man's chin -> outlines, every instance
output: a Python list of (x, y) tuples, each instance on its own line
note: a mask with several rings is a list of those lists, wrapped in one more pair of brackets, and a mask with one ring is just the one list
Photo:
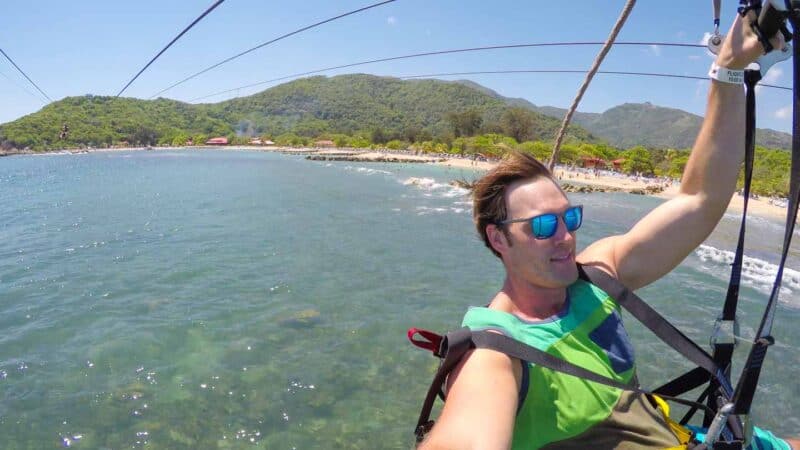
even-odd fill
[(555, 264), (553, 275), (562, 283), (566, 286), (573, 284), (578, 279), (579, 275), (576, 264), (573, 258), (571, 258), (567, 261), (561, 262), (560, 261)]

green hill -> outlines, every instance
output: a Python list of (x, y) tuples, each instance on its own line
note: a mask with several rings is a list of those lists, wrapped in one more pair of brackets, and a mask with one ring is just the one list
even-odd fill
[[(245, 135), (276, 135), (289, 132), (304, 136), (317, 136), (324, 133), (370, 133), (377, 129), (388, 136), (402, 136), (410, 131), (434, 137), (452, 134), (452, 126), (447, 114), (475, 110), (482, 119), (481, 131), (499, 131), (501, 118), (510, 107), (506, 101), (474, 88), (459, 83), (434, 80), (405, 80), (367, 75), (344, 75), (329, 78), (321, 76), (292, 81), (250, 96), (212, 104), (192, 105), (167, 99), (147, 100), (94, 96), (70, 97), (49, 105), (35, 113), (0, 126), (0, 142), (5, 147), (26, 148), (40, 150), (79, 145), (110, 145), (124, 141), (133, 144), (153, 144), (157, 142), (171, 142), (176, 136)], [(530, 138), (547, 140), (553, 138), (560, 124), (559, 120), (534, 112), (526, 112), (533, 118)], [(596, 141), (592, 135), (579, 127), (571, 127), (569, 134), (578, 140)], [(63, 123), (69, 124), (70, 132), (67, 140), (58, 140), (59, 132)]]
[[(571, 122), (587, 130), (595, 136), (619, 148), (628, 148), (639, 145), (651, 148), (691, 148), (702, 124), (702, 117), (682, 110), (657, 106), (648, 102), (640, 104), (627, 103), (613, 107), (602, 113), (584, 113), (576, 110)], [(505, 97), (489, 89), (468, 80), (461, 80), (457, 83), (472, 87), (505, 102), (510, 105), (523, 107), (563, 121), (567, 109), (549, 106), (538, 106), (524, 99)], [(791, 149), (791, 134), (769, 129), (756, 129), (756, 143), (767, 148)]]
[[(409, 80), (358, 74), (331, 77), (318, 76), (291, 81), (250, 96), (216, 103), (194, 105), (167, 99), (145, 100), (96, 96), (69, 97), (49, 105), (37, 112), (0, 126), (0, 145), (4, 148), (43, 150), (81, 146), (107, 146), (120, 143), (136, 145), (182, 142), (191, 137), (198, 141), (213, 136), (258, 136), (291, 133), (306, 137), (337, 133), (373, 136), (377, 132), (382, 136), (407, 140), (437, 139), (449, 142), (454, 137), (453, 114), (474, 114), (480, 125), (469, 133), (502, 133), (513, 135), (503, 123), (509, 112), (523, 113), (527, 118), (518, 122), (530, 127), (525, 140), (552, 140), (566, 110), (553, 107), (537, 106), (525, 99), (505, 97), (492, 90), (471, 81)], [(691, 148), (703, 118), (680, 110), (643, 103), (618, 105), (602, 113), (576, 113), (568, 135), (577, 140), (592, 142), (603, 140), (616, 147), (625, 148), (640, 145), (653, 148)], [(772, 130), (758, 129), (757, 144), (770, 148), (789, 148), (792, 136)], [(59, 139), (59, 132), (65, 122), (71, 129), (66, 140)]]
[[(656, 106), (649, 103), (627, 103), (609, 109), (601, 114), (595, 113), (576, 113), (573, 119), (574, 123), (581, 126), (615, 146), (623, 148), (640, 145), (652, 148), (691, 148), (698, 133), (703, 120), (701, 116), (677, 109)], [(769, 129), (758, 129), (756, 133), (756, 143), (768, 148), (790, 149), (792, 135)], [(556, 118), (562, 118), (567, 110), (559, 108), (545, 106), (533, 108), (538, 112)]]
[[(106, 146), (124, 141), (147, 143), (154, 137), (168, 134), (188, 133), (225, 134), (231, 130), (230, 125), (218, 119), (210, 117), (204, 109), (173, 100), (159, 99), (151, 101), (127, 98), (86, 95), (81, 97), (69, 97), (48, 105), (37, 112), (0, 126), (0, 141), (4, 147), (29, 148), (38, 150), (77, 145)], [(66, 140), (59, 140), (59, 133), (64, 123), (69, 125), (69, 134)]]

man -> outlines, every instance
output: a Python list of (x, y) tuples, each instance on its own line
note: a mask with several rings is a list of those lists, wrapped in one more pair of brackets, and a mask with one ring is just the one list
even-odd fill
[[(715, 62), (718, 67), (711, 82), (705, 119), (682, 179), (680, 193), (645, 216), (625, 234), (598, 240), (576, 256), (576, 232), (583, 219), (582, 207), (571, 204), (548, 170), (529, 155), (513, 154), (477, 182), (473, 191), (475, 224), (487, 247), (500, 258), (506, 270), (505, 283), (486, 308), (471, 308), (463, 323), (473, 329), (488, 329), (503, 333), (593, 371), (626, 383), (635, 377), (634, 355), (617, 311), (617, 304), (598, 288), (578, 279), (576, 262), (601, 268), (633, 291), (654, 282), (674, 268), (710, 234), (722, 216), (733, 193), (744, 153), (745, 113), (743, 88), (724, 69), (741, 70), (764, 52), (746, 21), (754, 19), (752, 11), (747, 19), (737, 17)], [(535, 367), (494, 350), (478, 349), (466, 355), (448, 380), (448, 396), (440, 417), (420, 448), (427, 449), (587, 448), (652, 449), (678, 446), (681, 431), (671, 427), (664, 407), (649, 398)], [(758, 429), (752, 448), (790, 449), (788, 443)], [(774, 48), (784, 47), (780, 36), (773, 39)]]

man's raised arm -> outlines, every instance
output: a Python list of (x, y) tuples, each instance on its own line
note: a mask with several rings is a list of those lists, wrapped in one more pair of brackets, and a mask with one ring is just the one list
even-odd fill
[[(723, 215), (734, 192), (744, 153), (745, 141), (745, 100), (742, 84), (711, 79), (705, 118), (682, 177), (679, 195), (661, 205), (641, 219), (628, 233), (598, 241), (579, 255), (578, 261), (587, 264), (595, 264), (610, 272), (631, 289), (636, 289), (651, 283), (668, 273), (709, 236)], [(715, 62), (717, 66), (733, 70), (743, 69), (763, 53), (763, 48), (747, 23), (750, 18), (737, 17), (725, 41)], [(782, 35), (773, 39), (774, 48), (783, 48)]]

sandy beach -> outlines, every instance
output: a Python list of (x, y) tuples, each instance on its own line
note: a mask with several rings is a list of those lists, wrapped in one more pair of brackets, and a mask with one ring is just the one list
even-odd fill
[[(563, 182), (576, 182), (592, 186), (620, 189), (628, 191), (636, 189), (644, 189), (656, 183), (649, 181), (638, 180), (633, 177), (597, 175), (574, 171), (563, 168), (556, 168), (556, 176)], [(751, 198), (748, 207), (749, 214), (764, 217), (775, 218), (785, 220), (787, 212), (787, 208), (771, 204), (768, 200)], [(491, 169), (495, 163), (482, 161), (473, 161), (469, 159), (451, 158), (439, 164), (457, 168), (487, 170)], [(740, 213), (743, 208), (744, 197), (734, 193), (728, 207), (728, 211), (734, 213)], [(679, 184), (673, 184), (654, 196), (667, 199), (677, 196), (679, 192)]]
[[(465, 158), (456, 158), (439, 155), (421, 155), (408, 151), (370, 151), (345, 148), (292, 148), (273, 146), (238, 146), (232, 147), (205, 146), (201, 147), (154, 147), (150, 149), (140, 147), (87, 149), (64, 151), (64, 153), (115, 152), (131, 151), (198, 150), (222, 150), (229, 148), (311, 155), (330, 160), (342, 159), (352, 161), (375, 162), (430, 163), (443, 165), (448, 167), (484, 171), (492, 168), (496, 163), (489, 161), (475, 161)], [(555, 175), (564, 183), (576, 183), (591, 186), (624, 190), (624, 191), (641, 190), (658, 183), (651, 180), (620, 175), (609, 176), (602, 173), (591, 173), (579, 170), (571, 170), (557, 166)], [(750, 214), (763, 217), (785, 220), (787, 208), (772, 204), (768, 199), (751, 199), (748, 206)], [(738, 213), (743, 210), (743, 197), (734, 193), (728, 207), (729, 212)], [(654, 196), (667, 199), (676, 196), (680, 189), (676, 182)]]

